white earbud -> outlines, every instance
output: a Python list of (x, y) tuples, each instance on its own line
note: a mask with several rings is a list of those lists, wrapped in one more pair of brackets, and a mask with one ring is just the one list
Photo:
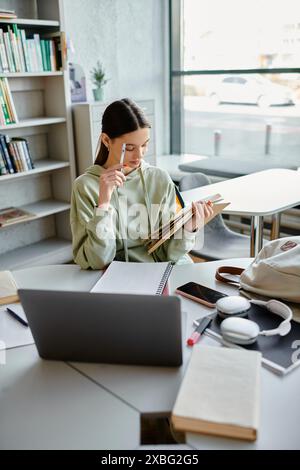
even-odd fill
[(227, 318), (231, 316), (237, 316), (241, 317), (246, 316), (248, 311), (251, 307), (251, 304), (249, 300), (243, 297), (239, 296), (228, 296), (219, 299), (216, 303), (216, 306), (218, 314), (221, 318)]
[(223, 320), (220, 326), (222, 334), (224, 340), (237, 344), (246, 345), (251, 344), (255, 342), (258, 336), (260, 331), (258, 325), (254, 322), (250, 320), (243, 318), (232, 317), (227, 319)]
[[(252, 300), (250, 301), (242, 297), (234, 296), (229, 296), (220, 299), (216, 302), (216, 306), (218, 314), (221, 318), (225, 318), (220, 325), (222, 335), (225, 340), (232, 343), (244, 345), (254, 343), (259, 335), (268, 336), (278, 335), (283, 336), (287, 335), (290, 331), (291, 327), (292, 311), (286, 304), (274, 299), (267, 301)], [(269, 330), (260, 331), (259, 326), (254, 321), (239, 317), (247, 315), (248, 310), (252, 307), (250, 303), (263, 306), (271, 312), (280, 316), (284, 319), (277, 328)]]

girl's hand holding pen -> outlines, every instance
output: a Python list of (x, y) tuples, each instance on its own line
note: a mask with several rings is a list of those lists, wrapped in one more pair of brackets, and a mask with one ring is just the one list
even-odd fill
[(102, 206), (109, 205), (114, 188), (123, 186), (126, 179), (126, 177), (122, 171), (121, 171), (124, 165), (119, 163), (109, 168), (102, 173), (99, 180), (99, 194), (98, 207)]

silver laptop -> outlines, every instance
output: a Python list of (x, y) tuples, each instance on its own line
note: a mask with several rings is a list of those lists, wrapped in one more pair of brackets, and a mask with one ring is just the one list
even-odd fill
[(40, 356), (45, 359), (71, 361), (128, 364), (162, 366), (180, 366), (182, 362), (182, 353), (181, 318), (180, 299), (174, 296), (110, 294), (83, 292), (20, 289), (18, 292)]

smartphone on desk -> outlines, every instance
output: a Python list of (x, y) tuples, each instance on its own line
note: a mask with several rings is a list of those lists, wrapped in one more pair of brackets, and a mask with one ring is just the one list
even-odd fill
[(178, 287), (175, 292), (178, 294), (188, 298), (204, 305), (211, 308), (214, 308), (217, 300), (228, 295), (217, 291), (207, 287), (194, 282), (190, 282)]

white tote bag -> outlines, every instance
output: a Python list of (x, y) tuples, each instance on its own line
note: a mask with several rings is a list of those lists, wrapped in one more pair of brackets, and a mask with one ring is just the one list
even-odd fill
[(294, 236), (275, 240), (265, 245), (251, 264), (241, 275), (240, 282), (240, 286), (247, 291), (274, 298), (280, 298), (292, 302), (300, 302), (300, 236)]
[[(267, 243), (252, 262), (249, 267), (244, 270), (239, 268), (223, 266), (217, 270), (216, 279), (232, 284), (238, 285), (242, 289), (262, 296), (266, 296), (272, 298), (279, 298), (291, 302), (300, 303), (300, 236), (295, 236), (278, 239)], [(240, 282), (235, 282), (221, 275), (221, 273), (240, 275)]]

